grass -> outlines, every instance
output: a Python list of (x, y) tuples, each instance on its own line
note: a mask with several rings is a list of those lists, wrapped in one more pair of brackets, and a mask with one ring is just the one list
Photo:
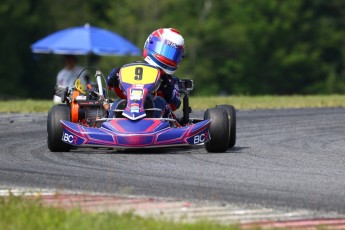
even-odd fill
[(54, 104), (52, 100), (36, 100), (28, 99), (26, 100), (16, 100), (0, 101), (0, 112), (6, 113), (24, 112), (22, 113), (42, 112), (48, 112), (52, 105)]
[(0, 223), (1, 229), (17, 229), (36, 230), (43, 229), (48, 230), (53, 229), (57, 229), (61, 230), (66, 229), (80, 230), (95, 229), (148, 229), (152, 230), (157, 229), (179, 229), (184, 230), (201, 229), (225, 229), (229, 230), (242, 229), (238, 226), (226, 226), (208, 222), (186, 223), (179, 223), (160, 220), (156, 220), (151, 218), (142, 218), (129, 213), (121, 215), (112, 213), (95, 213), (83, 212), (78, 209), (66, 210), (44, 206), (40, 204), (39, 199), (35, 200), (27, 200), (20, 196), (14, 196), (12, 195), (8, 197), (0, 197)]
[(219, 97), (200, 97), (190, 98), (190, 104), (194, 109), (203, 108), (207, 108), (212, 107), (217, 104), (229, 104), (233, 105), (238, 109), (269, 109), (292, 108), (309, 108), (332, 107), (345, 107), (345, 95), (314, 95), (304, 96), (297, 95), (293, 96), (241, 96)]
[[(326, 107), (345, 107), (345, 95), (317, 95), (301, 96), (298, 95), (294, 96), (239, 96), (217, 97), (212, 96), (208, 97), (190, 97), (190, 106), (195, 110), (203, 110), (212, 107), (217, 104), (229, 104), (233, 105), (238, 109), (267, 109), (290, 108), (303, 108)], [(0, 112), (6, 113), (11, 112), (23, 112), (27, 113), (36, 112), (48, 112), (53, 104), (52, 100), (34, 100), (28, 99), (26, 100), (20, 100), (0, 101)]]

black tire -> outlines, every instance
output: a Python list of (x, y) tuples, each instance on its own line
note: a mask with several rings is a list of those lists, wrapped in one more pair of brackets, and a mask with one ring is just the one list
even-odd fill
[(218, 108), (222, 108), (225, 109), (228, 115), (230, 128), (230, 132), (229, 143), (228, 147), (231, 148), (235, 146), (236, 140), (236, 111), (234, 106), (230, 105), (229, 105), (223, 104), (225, 105), (219, 105), (215, 106)]
[(211, 119), (210, 129), (209, 129), (211, 140), (205, 143), (206, 150), (209, 152), (224, 152), (228, 149), (229, 137), (229, 131), (230, 133), (229, 126), (229, 121), (227, 113), (224, 109), (218, 108), (211, 108), (206, 111), (205, 114), (204, 118), (207, 119)]
[(59, 105), (54, 105), (51, 109), (48, 114), (47, 125), (47, 131), (48, 135), (47, 140), (47, 144), (50, 151), (55, 152), (66, 152), (70, 151), (71, 146), (67, 144), (62, 141), (63, 129), (60, 120), (65, 120), (70, 121), (70, 110), (68, 106), (64, 104), (57, 104)]

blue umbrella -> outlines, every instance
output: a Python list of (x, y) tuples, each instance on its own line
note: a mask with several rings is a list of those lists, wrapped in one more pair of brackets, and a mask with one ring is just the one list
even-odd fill
[(101, 55), (114, 55), (118, 56), (131, 55), (140, 55), (140, 50), (133, 44), (121, 36), (113, 32), (86, 24), (85, 26), (75, 27), (64, 29), (56, 32), (32, 44), (31, 48), (33, 53), (48, 53), (59, 54), (86, 55), (90, 54)]

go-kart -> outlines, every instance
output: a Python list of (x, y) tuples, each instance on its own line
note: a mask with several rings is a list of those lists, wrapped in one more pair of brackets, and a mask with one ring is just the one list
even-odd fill
[(95, 75), (97, 84), (83, 86), (78, 77), (72, 89), (61, 86), (55, 86), (55, 94), (61, 97), (62, 104), (54, 105), (48, 113), (47, 126), (48, 137), (47, 142), (49, 150), (53, 152), (66, 152), (77, 147), (102, 147), (118, 149), (151, 148), (172, 147), (194, 145), (205, 145), (207, 152), (224, 152), (235, 145), (236, 139), (236, 112), (234, 107), (230, 105), (219, 105), (214, 108), (208, 108), (204, 114), (204, 119), (196, 118), (190, 118), (191, 108), (189, 104), (189, 94), (194, 88), (193, 81), (188, 79), (179, 80), (179, 92), (183, 97), (182, 116), (178, 117), (173, 113), (167, 118), (155, 115), (159, 109), (155, 108), (151, 96), (156, 93), (162, 81), (159, 69), (145, 63), (130, 63), (121, 68), (119, 74), (119, 85), (126, 97), (118, 105), (115, 109), (110, 110), (111, 99), (107, 95), (107, 91), (102, 85), (102, 76), (104, 81), (104, 77), (98, 68)]

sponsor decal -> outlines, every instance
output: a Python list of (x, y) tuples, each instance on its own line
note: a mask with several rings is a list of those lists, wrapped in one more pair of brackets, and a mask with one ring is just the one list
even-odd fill
[(77, 144), (78, 138), (78, 137), (68, 133), (64, 132), (62, 137), (62, 141), (64, 141), (64, 142), (72, 144), (73, 142), (73, 144)]
[(173, 42), (169, 40), (165, 40), (165, 44), (166, 44), (175, 48), (179, 48), (180, 46)]
[(130, 96), (130, 100), (133, 100), (138, 101), (142, 99), (143, 97), (143, 90), (141, 89), (131, 89)]
[(202, 134), (201, 134), (194, 136), (194, 144), (204, 143), (206, 139), (206, 135), (204, 133)]
[(70, 134), (66, 133), (63, 133), (62, 140), (63, 141), (69, 143), (73, 143), (74, 139), (74, 136)]
[(211, 139), (210, 136), (208, 129), (206, 130), (201, 131), (194, 135), (191, 135), (193, 136), (187, 138), (187, 142), (192, 145), (195, 145), (202, 144), (210, 140)]
[(130, 112), (133, 113), (139, 113), (139, 104), (137, 103), (132, 103), (131, 105)]
[(193, 144), (200, 144), (206, 142), (210, 140), (210, 136), (208, 131), (205, 132), (197, 135), (196, 134), (193, 138)]
[(139, 89), (143, 89), (144, 87), (144, 85), (140, 84), (135, 84), (135, 88)]
[(78, 101), (78, 104), (81, 105), (101, 105), (101, 101)]

